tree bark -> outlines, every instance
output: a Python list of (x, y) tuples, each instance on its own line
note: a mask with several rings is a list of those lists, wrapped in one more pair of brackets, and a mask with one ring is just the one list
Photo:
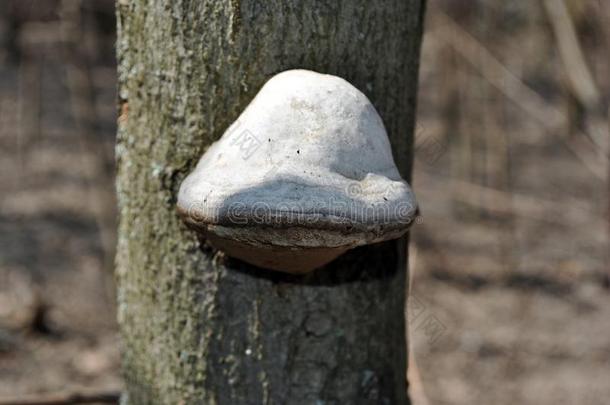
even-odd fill
[(228, 0), (222, 1), (118, 0), (119, 127), (117, 145), (120, 222), (117, 261), (118, 315), (123, 341), (123, 361), (126, 384), (125, 404), (406, 404), (406, 378), (405, 301), (406, 239), (355, 249), (312, 275), (297, 277), (254, 268), (213, 250), (184, 226), (176, 214), (175, 205), (179, 185), (209, 145), (220, 136), (270, 77), (286, 69), (302, 68), (341, 76), (363, 91), (378, 109), (388, 130), (399, 170), (407, 180), (410, 176), (418, 65), (424, 0), (391, 0), (380, 2), (365, 0)]

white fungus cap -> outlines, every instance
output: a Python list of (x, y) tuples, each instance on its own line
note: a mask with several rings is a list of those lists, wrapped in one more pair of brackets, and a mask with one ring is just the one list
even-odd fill
[(291, 70), (276, 75), (267, 82), (239, 118), (203, 156), (195, 169), (182, 183), (178, 197), (178, 210), (188, 224), (204, 232), (251, 245), (267, 245), (297, 248), (338, 247), (348, 248), (395, 238), (405, 233), (416, 215), (416, 203), (410, 187), (400, 176), (393, 159), (390, 143), (380, 116), (366, 96), (346, 81), (338, 77), (304, 70)]

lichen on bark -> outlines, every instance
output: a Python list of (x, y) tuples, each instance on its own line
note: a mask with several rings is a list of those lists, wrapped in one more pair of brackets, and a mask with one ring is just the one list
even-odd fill
[(118, 169), (117, 186), (120, 209), (119, 239), (116, 270), (127, 404), (281, 404), (406, 403), (406, 354), (404, 309), (405, 287), (405, 240), (360, 248), (350, 252), (322, 270), (302, 278), (252, 268), (208, 247), (181, 223), (174, 209), (179, 184), (209, 145), (217, 139), (270, 77), (285, 69), (302, 68), (344, 77), (369, 97), (384, 119), (401, 174), (408, 179), (410, 174), (417, 75), (424, 0), (389, 0), (381, 3), (364, 0), (317, 1), (313, 0), (234, 0), (216, 1), (122, 0), (117, 2), (119, 94), (120, 112), (117, 152)]

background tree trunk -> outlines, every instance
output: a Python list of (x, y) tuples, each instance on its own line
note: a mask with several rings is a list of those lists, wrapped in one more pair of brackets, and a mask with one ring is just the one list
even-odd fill
[(406, 240), (355, 249), (320, 271), (303, 278), (264, 271), (228, 258), (208, 247), (181, 223), (174, 208), (178, 186), (210, 144), (218, 138), (271, 76), (286, 69), (303, 68), (342, 76), (365, 93), (378, 109), (388, 129), (398, 167), (407, 180), (410, 174), (417, 77), (424, 0), (392, 0), (376, 2), (368, 0), (230, 0), (222, 1), (118, 0), (118, 40), (120, 116), (117, 148), (120, 221), (117, 266), (119, 317), (124, 346), (124, 370), (127, 387), (126, 401), (131, 404), (260, 404), (393, 404), (406, 402), (405, 280)]

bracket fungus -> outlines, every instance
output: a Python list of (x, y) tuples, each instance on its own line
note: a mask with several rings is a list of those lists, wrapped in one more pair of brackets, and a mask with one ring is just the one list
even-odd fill
[(417, 208), (411, 188), (400, 176), (393, 159), (390, 143), (380, 116), (365, 95), (342, 78), (304, 70), (289, 70), (276, 75), (267, 82), (237, 120), (229, 127), (220, 140), (210, 146), (193, 171), (181, 184), (178, 197), (178, 211), (187, 225), (200, 233), (214, 246), (237, 258), (260, 267), (291, 273), (306, 273), (322, 266), (353, 247), (398, 238), (406, 232), (416, 215)]

